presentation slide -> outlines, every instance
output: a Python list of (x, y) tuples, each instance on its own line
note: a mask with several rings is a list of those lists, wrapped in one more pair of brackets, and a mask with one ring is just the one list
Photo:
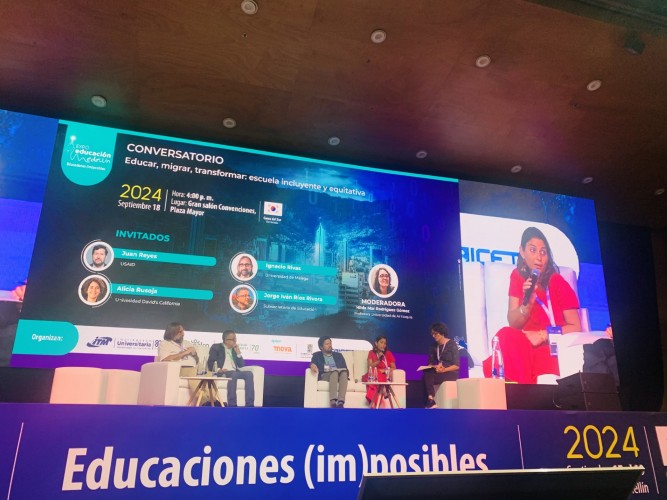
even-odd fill
[[(465, 300), (468, 350), (475, 364), (470, 376), (482, 376), (482, 362), (492, 354), (492, 342), (497, 333), (508, 326), (508, 301), (511, 274), (519, 265), (522, 237), (529, 227), (541, 232), (535, 249), (543, 253), (542, 257), (529, 263), (540, 272), (548, 273), (552, 263), (555, 274), (559, 274), (567, 284), (559, 289), (570, 288), (576, 301), (569, 300), (567, 308), (579, 305), (575, 318), (564, 319), (558, 314), (567, 292), (559, 293), (558, 283), (551, 280), (548, 287), (541, 283), (534, 305), (527, 304), (525, 311), (530, 310), (529, 321), (521, 329), (546, 331), (551, 327), (558, 327), (574, 321), (577, 326), (576, 331), (549, 330), (548, 341), (554, 363), (562, 377), (581, 371), (613, 374), (618, 384), (616, 362), (602, 265), (594, 204), (591, 200), (544, 192), (461, 180), (460, 188), (462, 260)], [(531, 250), (527, 244), (523, 251), (527, 254)], [(526, 278), (532, 268), (526, 267)]]
[(425, 353), (430, 340), (428, 327), (435, 321), (445, 320), (456, 333), (465, 338), (464, 302), (460, 276), (461, 245), (458, 182), (450, 179), (411, 175), (61, 121), (58, 130), (29, 275), (29, 282), (12, 356), (12, 366), (49, 366), (78, 365), (124, 367), (129, 356), (154, 356), (167, 322), (183, 322), (188, 340), (207, 345), (221, 341), (222, 330), (235, 329), (248, 360), (309, 361), (321, 334), (338, 339), (335, 349), (367, 349), (378, 334), (385, 334), (394, 353)]

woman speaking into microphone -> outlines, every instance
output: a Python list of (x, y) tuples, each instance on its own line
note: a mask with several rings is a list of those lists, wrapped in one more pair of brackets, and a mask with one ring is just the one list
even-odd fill
[[(391, 372), (396, 369), (395, 359), (392, 353), (387, 348), (387, 338), (383, 335), (378, 335), (374, 341), (373, 348), (368, 355), (367, 361), (369, 372), (377, 373), (377, 382), (386, 382), (391, 379)], [(371, 403), (378, 389), (378, 385), (368, 385), (366, 399)], [(362, 381), (369, 381), (367, 374), (362, 377)]]
[[(574, 291), (561, 275), (554, 261), (551, 249), (545, 235), (536, 227), (528, 227), (522, 235), (516, 269), (512, 271), (510, 278), (508, 312), (507, 317), (509, 325), (496, 333), (503, 359), (505, 379), (520, 383), (536, 383), (537, 377), (543, 374), (559, 374), (557, 357), (550, 354), (547, 327), (560, 327), (563, 334), (581, 331), (581, 325), (578, 313), (579, 303)], [(486, 378), (491, 376), (491, 357), (482, 362)]]

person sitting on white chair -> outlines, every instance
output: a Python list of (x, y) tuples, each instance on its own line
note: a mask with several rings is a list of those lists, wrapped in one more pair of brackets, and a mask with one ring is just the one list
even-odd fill
[(237, 382), (239, 378), (245, 381), (245, 407), (253, 407), (255, 398), (253, 373), (249, 371), (242, 371), (238, 369), (246, 365), (236, 341), (236, 333), (232, 330), (227, 330), (223, 332), (223, 343), (213, 344), (209, 350), (208, 367), (209, 371), (213, 371), (214, 365), (216, 362), (218, 367), (215, 374), (229, 379), (227, 390), (227, 407), (237, 407)]
[(330, 406), (333, 408), (343, 408), (344, 406), (348, 382), (348, 369), (344, 358), (341, 353), (333, 351), (331, 338), (327, 336), (323, 336), (318, 339), (318, 345), (321, 350), (313, 354), (310, 367), (312, 372), (318, 374), (318, 380), (329, 381), (330, 399)]

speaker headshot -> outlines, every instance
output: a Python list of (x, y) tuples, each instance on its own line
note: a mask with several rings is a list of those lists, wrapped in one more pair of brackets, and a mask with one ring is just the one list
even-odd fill
[(377, 296), (383, 298), (391, 297), (397, 291), (398, 285), (398, 277), (394, 269), (385, 264), (379, 264), (372, 268), (369, 274), (369, 283), (371, 291)]
[(243, 282), (251, 280), (255, 276), (257, 268), (257, 263), (254, 257), (247, 253), (239, 253), (233, 257), (230, 263), (230, 272), (235, 279)]
[(256, 293), (254, 289), (247, 285), (242, 285), (234, 288), (230, 294), (229, 299), (230, 304), (233, 310), (242, 314), (246, 314), (252, 311), (256, 305)]
[(82, 253), (82, 264), (88, 269), (92, 271), (102, 271), (106, 269), (110, 266), (114, 259), (113, 249), (106, 243), (98, 240), (96, 240), (87, 245)]
[(97, 306), (102, 305), (108, 299), (110, 286), (109, 282), (103, 276), (92, 276), (83, 280), (79, 286), (79, 297), (86, 305)]

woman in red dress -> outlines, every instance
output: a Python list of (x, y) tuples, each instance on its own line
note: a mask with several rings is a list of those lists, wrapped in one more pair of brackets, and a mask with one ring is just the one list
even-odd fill
[[(379, 335), (374, 342), (374, 348), (368, 353), (367, 364), (369, 370), (374, 369), (377, 373), (377, 382), (387, 382), (388, 379), (391, 379), (391, 372), (396, 369), (395, 359), (392, 353), (387, 348), (387, 338), (383, 335)], [(371, 403), (379, 387), (375, 385), (368, 385), (366, 399)], [(367, 381), (368, 373), (362, 377), (362, 380)]]
[[(563, 334), (582, 331), (578, 311), (580, 306), (575, 293), (571, 287), (560, 274), (554, 262), (551, 249), (545, 236), (540, 230), (534, 227), (528, 227), (522, 235), (517, 264), (510, 277), (508, 315), (509, 326), (501, 329), (497, 334), (504, 363), (505, 379), (520, 383), (536, 383), (537, 377), (542, 374), (559, 374), (557, 357), (550, 354), (547, 330), (548, 326), (561, 327)], [(484, 373), (486, 377), (491, 377), (491, 357), (483, 362)], [(534, 287), (532, 280), (537, 280)]]

